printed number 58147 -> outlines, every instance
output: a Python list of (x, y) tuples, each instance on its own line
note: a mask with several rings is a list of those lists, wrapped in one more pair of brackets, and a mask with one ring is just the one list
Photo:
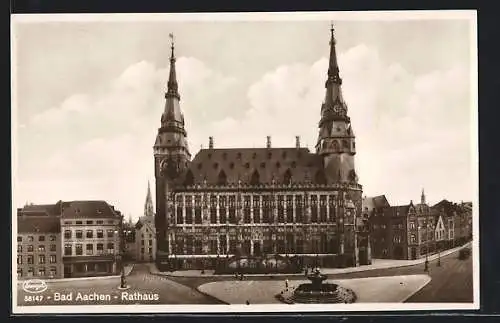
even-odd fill
[(27, 295), (24, 297), (24, 301), (27, 302), (39, 302), (43, 300), (43, 295)]

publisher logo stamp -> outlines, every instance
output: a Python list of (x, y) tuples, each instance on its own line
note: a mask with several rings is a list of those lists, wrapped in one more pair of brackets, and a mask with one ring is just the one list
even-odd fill
[(44, 292), (48, 287), (45, 281), (38, 279), (31, 279), (33, 280), (28, 280), (23, 282), (22, 287), (25, 292), (35, 294)]

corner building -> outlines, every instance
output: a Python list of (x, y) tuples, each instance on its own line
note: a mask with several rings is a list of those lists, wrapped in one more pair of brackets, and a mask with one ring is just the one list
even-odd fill
[(210, 136), (208, 149), (201, 149), (192, 159), (187, 142), (187, 137), (176, 77), (174, 47), (172, 42), (169, 77), (164, 111), (154, 146), (154, 161), (156, 185), (156, 207), (155, 224), (157, 231), (157, 264), (162, 269), (214, 268), (222, 258), (268, 256), (293, 258), (299, 266), (313, 265), (326, 266), (357, 266), (371, 263), (368, 225), (361, 212), (362, 190), (354, 167), (355, 137), (341, 89), (342, 81), (337, 60), (333, 27), (331, 33), (329, 66), (327, 74), (325, 99), (321, 107), (318, 138), (314, 153), (300, 146), (300, 138), (296, 137), (296, 147), (273, 148), (268, 136), (266, 148), (246, 148), (226, 149), (214, 147), (214, 140)]

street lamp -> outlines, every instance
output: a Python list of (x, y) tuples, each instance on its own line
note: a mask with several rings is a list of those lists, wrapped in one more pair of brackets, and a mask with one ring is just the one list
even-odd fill
[(123, 250), (124, 246), (123, 225), (123, 216), (121, 216), (119, 227), (119, 230), (115, 230), (115, 234), (119, 234), (119, 240), (120, 238), (119, 247), (119, 252), (118, 257), (120, 264), (121, 275), (120, 278), (120, 289), (126, 289), (127, 287), (125, 273), (123, 261)]

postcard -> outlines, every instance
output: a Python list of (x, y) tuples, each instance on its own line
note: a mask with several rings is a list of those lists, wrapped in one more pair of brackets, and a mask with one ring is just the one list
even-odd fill
[(149, 14), (116, 14), (12, 15), (12, 147), (13, 183), (12, 242), (17, 249), (12, 258), (13, 313), (211, 313), (435, 310), (479, 309), (477, 60), (476, 11), (441, 11)]

